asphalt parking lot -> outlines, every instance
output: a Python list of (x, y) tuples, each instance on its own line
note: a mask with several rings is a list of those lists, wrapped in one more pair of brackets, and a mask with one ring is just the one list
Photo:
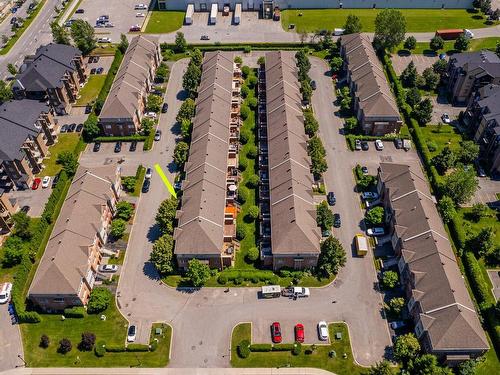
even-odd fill
[(425, 69), (433, 65), (439, 58), (437, 55), (424, 55), (420, 54), (404, 55), (394, 54), (392, 57), (392, 62), (395, 71), (399, 76), (412, 60), (413, 61), (417, 70), (417, 72), (421, 74)]
[[(107, 74), (112, 63), (115, 57), (111, 56), (100, 56), (98, 62), (94, 62), (90, 63), (87, 60), (89, 69), (98, 68), (100, 67), (104, 69), (103, 70), (102, 74)], [(87, 59), (90, 60), (90, 59), (91, 58)]]
[[(107, 0), (105, 4), (99, 0), (83, 0), (77, 8), (84, 9), (84, 14), (79, 14), (75, 13), (71, 18), (78, 19), (83, 19), (87, 21), (93, 26), (95, 26), (97, 18), (102, 15), (109, 15), (109, 21), (115, 25), (111, 28), (95, 28), (95, 33), (97, 38), (102, 37), (109, 37), (113, 43), (119, 42), (120, 33), (128, 33), (130, 27), (137, 24), (142, 28), (145, 18), (136, 17), (137, 12), (147, 14), (147, 10), (135, 10), (134, 5), (141, 3), (150, 4), (146, 1), (136, 0)], [(109, 9), (114, 9), (110, 13)]]
[(480, 203), (490, 205), (490, 206), (499, 205), (500, 200), (497, 198), (496, 194), (500, 193), (500, 184), (498, 180), (493, 180), (487, 177), (482, 178), (478, 178), (479, 182), (479, 188), (476, 192), (474, 196), (469, 203), (470, 207), (471, 206), (476, 203)]
[(28, 215), (32, 217), (39, 217), (42, 213), (45, 205), (52, 191), (50, 184), (50, 187), (43, 189), (41, 186), (36, 190), (27, 189), (23, 190), (12, 191), (9, 193), (11, 197), (16, 199), (19, 207), (21, 208), (24, 206), (29, 206), (30, 210), (28, 211)]

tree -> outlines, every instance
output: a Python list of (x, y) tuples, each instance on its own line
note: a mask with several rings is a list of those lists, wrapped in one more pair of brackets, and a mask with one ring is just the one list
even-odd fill
[(455, 217), (456, 213), (455, 205), (453, 201), (450, 197), (446, 196), (444, 196), (439, 200), (438, 205), (438, 207), (444, 222), (448, 223)]
[(8, 72), (12, 75), (16, 75), (17, 73), (17, 69), (15, 65), (11, 63), (10, 62), (7, 66), (7, 68)]
[(94, 287), (91, 292), (89, 301), (87, 307), (87, 312), (90, 314), (97, 314), (107, 309), (113, 297), (111, 293), (107, 288), (101, 287)]
[(398, 297), (393, 297), (389, 302), (389, 306), (391, 310), (394, 314), (399, 315), (401, 312), (405, 304), (405, 302), (404, 298)]
[(415, 87), (412, 87), (406, 91), (406, 101), (413, 109), (421, 100), (421, 95), (419, 89)]
[(123, 220), (128, 221), (131, 217), (134, 211), (134, 208), (132, 204), (126, 201), (121, 201), (116, 204), (116, 210), (115, 217)]
[(316, 221), (318, 226), (323, 230), (325, 230), (331, 228), (334, 222), (333, 214), (329, 208), (329, 207), (326, 201), (322, 201), (316, 208)]
[(87, 22), (81, 19), (76, 19), (71, 26), (71, 36), (76, 45), (85, 56), (92, 51), (96, 46), (96, 42), (94, 34), (94, 28)]
[(471, 215), (474, 221), (477, 222), (482, 218), (490, 216), (490, 210), (488, 206), (484, 204), (480, 203), (477, 203), (472, 206), (471, 213)]
[(379, 225), (383, 223), (384, 219), (384, 208), (380, 206), (377, 206), (367, 211), (365, 216), (365, 220), (369, 223), (373, 225)]
[(462, 204), (468, 202), (478, 188), (478, 181), (473, 168), (466, 169), (461, 166), (445, 177), (444, 182), (442, 185), (443, 193), (447, 195), (457, 204)]
[(192, 259), (188, 261), (188, 269), (186, 275), (190, 280), (194, 287), (198, 287), (203, 286), (210, 277), (210, 269), (208, 265), (202, 263), (197, 259)]
[(32, 238), (32, 233), (30, 228), (31, 218), (24, 212), (20, 211), (11, 216), (14, 223), (14, 234), (19, 237), (26, 240)]
[(132, 192), (134, 191), (137, 180), (138, 179), (134, 176), (122, 176), (121, 178), (121, 182), (124, 189), (128, 192)]
[(468, 37), (464, 34), (460, 34), (458, 38), (455, 41), (454, 45), (454, 49), (460, 51), (467, 51), (469, 48), (470, 42), (470, 38)]
[(252, 221), (256, 220), (258, 218), (259, 214), (260, 211), (258, 207), (254, 205), (248, 207), (246, 215), (247, 219), (248, 218)]
[(97, 117), (95, 113), (91, 113), (85, 121), (83, 125), (84, 125), (83, 132), (84, 139), (90, 142), (98, 136), (100, 135), (101, 129), (98, 124), (99, 122)]
[(482, 227), (478, 234), (469, 241), (469, 245), (475, 253), (479, 255), (479, 256), (483, 256), (490, 252), (494, 249), (495, 245), (495, 230), (491, 227)]
[(416, 44), (417, 42), (415, 37), (413, 36), (408, 36), (404, 43), (404, 48), (411, 51), (412, 50), (416, 48)]
[[(295, 56), (297, 60), (297, 67), (299, 68), (301, 76), (302, 75), (307, 75), (311, 67), (310, 61), (309, 60), (305, 49), (300, 49), (300, 50), (296, 52)], [(302, 76), (304, 77), (300, 77), (300, 80), (302, 80), (306, 77)]]
[(444, 174), (447, 170), (455, 166), (456, 162), (456, 154), (446, 145), (441, 152), (432, 159), (432, 162), (440, 174)]
[(64, 339), (60, 340), (58, 349), (57, 351), (62, 354), (65, 354), (71, 351), (72, 349), (72, 344), (70, 340), (66, 338), (62, 338)]
[(0, 80), (0, 104), (9, 100), (12, 99), (13, 95), (11, 87), (8, 85), (2, 80)]
[(399, 276), (398, 276), (397, 272), (391, 271), (385, 271), (382, 276), (382, 285), (386, 288), (392, 289), (396, 286), (399, 280)]
[(426, 87), (430, 90), (432, 90), (436, 89), (436, 88), (439, 83), (440, 79), (440, 75), (436, 73), (435, 73), (433, 69), (429, 67), (424, 70), (422, 74), (423, 78), (424, 78)]
[(453, 371), (448, 368), (439, 367), (436, 356), (429, 354), (425, 354), (415, 358), (415, 359), (409, 362), (409, 370), (412, 375), (453, 375)]
[(385, 9), (378, 13), (375, 20), (375, 29), (374, 44), (387, 50), (391, 50), (402, 42), (404, 39), (406, 31), (406, 21), (403, 15), (400, 11), (393, 9)]
[(420, 351), (420, 345), (418, 340), (412, 332), (407, 334), (403, 335), (397, 337), (393, 348), (394, 356), (405, 364), (416, 357)]
[(155, 120), (151, 118), (147, 117), (144, 117), (141, 122), (141, 130), (142, 134), (147, 136), (147, 135), (151, 134), (152, 131), (156, 124)]
[(339, 240), (333, 236), (329, 236), (328, 238), (321, 243), (321, 250), (318, 261), (318, 269), (323, 275), (330, 276), (337, 274), (341, 267), (345, 266), (346, 260), (346, 253)]
[(250, 72), (250, 67), (246, 65), (244, 65), (241, 69), (243, 78), (245, 79), (249, 76)]
[(469, 164), (473, 162), (478, 158), (479, 154), (479, 145), (478, 145), (473, 141), (461, 141), (460, 144), (460, 148), (458, 154), (458, 159), (465, 164)]
[(447, 71), (448, 64), (446, 60), (442, 59), (438, 59), (432, 66), (432, 67), (435, 73), (442, 75)]
[(253, 174), (247, 178), (246, 186), (247, 186), (251, 188), (256, 188), (259, 184), (260, 183), (260, 179), (258, 175), (257, 174)]
[(341, 70), (343, 63), (343, 59), (340, 57), (333, 57), (330, 61), (330, 66), (333, 73), (337, 73)]
[(194, 64), (189, 64), (187, 69), (183, 77), (183, 88), (191, 94), (191, 95), (196, 92), (198, 86), (201, 78), (201, 70), (199, 66)]
[(476, 371), (477, 362), (476, 361), (471, 359), (463, 362), (458, 365), (457, 370), (457, 374), (460, 375), (475, 375)]
[(70, 43), (70, 37), (68, 32), (66, 28), (62, 26), (59, 25), (58, 22), (52, 22), (50, 25), (52, 33), (52, 35), (54, 43), (58, 44), (62, 44), (69, 45)]
[(112, 236), (119, 239), (120, 238), (124, 235), (126, 228), (126, 223), (124, 220), (120, 219), (114, 219), (111, 224), (111, 228), (110, 233)]
[(50, 346), (50, 341), (48, 336), (46, 334), (42, 334), (40, 340), (39, 347), (44, 348), (48, 348), (49, 344)]
[(176, 121), (180, 123), (183, 119), (187, 119), (189, 120), (194, 116), (195, 112), (195, 103), (193, 99), (189, 98), (182, 103), (182, 104), (176, 117)]
[(68, 176), (73, 176), (76, 172), (78, 165), (78, 159), (76, 155), (72, 152), (70, 151), (61, 151), (57, 156), (56, 163), (62, 165), (63, 170), (65, 171)]
[(257, 247), (253, 247), (249, 249), (246, 256), (248, 260), (252, 261), (252, 262), (256, 261), (259, 257), (259, 251)]
[(301, 81), (301, 91), (303, 98), (303, 100), (308, 102), (311, 100), (312, 94), (312, 88), (308, 79)]
[(381, 360), (383, 361), (379, 362), (375, 365), (370, 367), (368, 371), (368, 375), (393, 375), (393, 374), (390, 363), (386, 360)]
[(161, 96), (153, 94), (149, 94), (147, 98), (147, 111), (158, 112), (160, 111), (163, 102), (163, 98)]
[(313, 137), (317, 132), (319, 128), (319, 124), (317, 120), (316, 120), (312, 111), (311, 110), (307, 110), (303, 112), (304, 116), (304, 128), (306, 133), (309, 137)]
[(260, 65), (264, 65), (265, 63), (265, 58), (264, 56), (260, 56), (257, 61), (257, 64)]
[(78, 346), (79, 351), (91, 351), (93, 348), (95, 344), (96, 336), (94, 333), (88, 332), (84, 332), (81, 336), (81, 341)]
[(481, 11), (486, 14), (487, 13), (491, 10), (491, 0), (482, 0), (480, 6)]
[(180, 53), (182, 53), (186, 51), (187, 49), (187, 42), (182, 32), (177, 32), (175, 38), (175, 46), (174, 48), (175, 52)]
[(118, 48), (123, 55), (126, 51), (129, 45), (128, 39), (127, 39), (126, 35), (122, 33), (120, 36), (120, 42), (118, 46)]
[(20, 237), (16, 236), (11, 236), (3, 243), (3, 252), (2, 265), (7, 268), (11, 267), (20, 263), (21, 262), (24, 250), (24, 246), (23, 241)]
[(187, 119), (183, 119), (181, 122), (181, 135), (184, 141), (188, 141), (190, 139), (192, 128), (192, 124), (191, 120)]
[(415, 87), (418, 74), (415, 66), (413, 61), (410, 61), (410, 62), (401, 74), (400, 78), (402, 82), (405, 87)]
[(174, 161), (179, 168), (181, 168), (187, 160), (189, 151), (189, 146), (186, 142), (182, 141), (181, 141), (176, 144), (174, 151)]
[(416, 107), (413, 112), (413, 116), (417, 121), (420, 125), (424, 125), (431, 121), (432, 117), (432, 112), (433, 108), (432, 103), (429, 98), (426, 98), (420, 102)]
[(346, 20), (344, 27), (344, 35), (350, 34), (357, 33), (361, 32), (362, 28), (362, 25), (359, 17), (353, 14), (349, 14)]
[(155, 219), (156, 222), (159, 226), (161, 233), (173, 234), (174, 227), (173, 226), (173, 222), (175, 218), (178, 204), (177, 198), (172, 196), (169, 198), (164, 200), (160, 205), (156, 214)]
[(431, 50), (436, 51), (437, 51), (444, 48), (444, 41), (442, 37), (438, 36), (434, 36), (430, 41), (430, 43), (429, 45)]
[(166, 64), (162, 62), (158, 67), (155, 73), (156, 77), (155, 76), (156, 81), (161, 82), (163, 82), (167, 79), (169, 72), (168, 66)]
[(173, 259), (173, 239), (170, 234), (166, 233), (157, 239), (154, 243), (152, 251), (150, 255), (150, 260), (154, 265), (160, 274), (165, 275), (170, 273), (174, 270)]
[(358, 125), (358, 121), (356, 117), (350, 117), (346, 119), (345, 122), (344, 128), (347, 133), (351, 133), (355, 131), (357, 129)]

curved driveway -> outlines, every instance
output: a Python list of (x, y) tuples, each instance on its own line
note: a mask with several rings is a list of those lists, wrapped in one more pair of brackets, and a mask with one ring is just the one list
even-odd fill
[[(162, 285), (153, 267), (148, 261), (153, 239), (158, 235), (154, 223), (154, 216), (161, 200), (168, 197), (168, 193), (158, 177), (154, 175), (150, 192), (140, 198), (138, 209), (119, 283), (117, 300), (122, 312), (130, 322), (138, 326), (138, 341), (147, 342), (151, 323), (155, 321), (165, 321), (174, 326), (170, 367), (229, 367), (230, 340), (232, 327), (241, 321), (251, 321), (254, 327), (264, 327), (276, 320), (313, 324), (319, 320), (344, 321), (349, 325), (355, 358), (361, 365), (369, 365), (381, 359), (390, 341), (386, 321), (381, 318), (381, 296), (374, 288), (376, 277), (371, 254), (364, 258), (354, 258), (349, 250), (347, 264), (340, 273), (336, 281), (329, 286), (313, 290), (310, 298), (293, 301), (283, 298), (260, 301), (257, 297), (257, 288), (232, 288), (228, 294), (221, 288), (204, 288), (200, 290), (178, 290)], [(327, 137), (334, 137), (337, 150), (329, 149), (330, 165), (326, 178), (337, 190), (337, 207), (343, 217), (343, 229), (336, 234), (343, 243), (346, 249), (350, 249), (353, 236), (357, 231), (362, 214), (357, 196), (352, 190), (354, 183), (350, 167), (344, 168), (336, 161), (341, 153), (349, 157), (343, 137), (339, 135), (337, 125), (327, 118), (327, 122), (321, 121), (321, 134), (326, 137), (328, 128), (334, 129)], [(187, 63), (182, 60), (173, 65), (166, 100), (169, 104), (169, 112), (159, 120), (164, 134), (162, 141), (149, 153), (148, 160), (153, 160), (156, 156), (162, 167), (170, 163), (174, 146), (174, 136), (169, 131), (175, 123), (175, 115), (180, 105), (182, 73)], [(321, 79), (314, 76), (323, 74), (327, 67), (322, 60), (314, 61), (311, 73), (318, 83), (318, 88), (314, 96), (313, 103), (317, 112), (323, 110), (333, 118), (333, 87), (330, 79)], [(337, 189), (337, 184), (344, 184), (348, 189)]]

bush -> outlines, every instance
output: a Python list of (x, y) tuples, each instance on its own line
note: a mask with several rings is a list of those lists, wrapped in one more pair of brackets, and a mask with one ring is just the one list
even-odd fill
[(475, 293), (476, 298), (480, 306), (485, 304), (491, 304), (494, 302), (491, 296), (488, 284), (485, 280), (481, 271), (481, 267), (475, 256), (472, 252), (466, 252), (464, 258), (464, 266), (468, 274), (471, 285)]
[(247, 358), (250, 354), (250, 342), (247, 340), (242, 340), (237, 346), (237, 353), (240, 358)]
[(101, 312), (107, 309), (112, 299), (112, 295), (110, 291), (103, 287), (96, 287), (91, 292), (89, 301), (87, 307), (87, 312), (90, 314), (96, 314)]
[(248, 158), (254, 159), (256, 158), (258, 154), (258, 150), (257, 147), (252, 145), (253, 146), (248, 145), (251, 147), (246, 146), (248, 147), (247, 154), (246, 154)]
[(302, 344), (298, 342), (296, 344), (295, 342), (295, 347), (293, 348), (292, 353), (294, 355), (299, 355), (301, 353), (302, 349)]
[(126, 350), (126, 349), (125, 345), (121, 344), (109, 344), (105, 346), (106, 352), (125, 352)]
[(223, 285), (227, 284), (228, 280), (228, 279), (225, 275), (221, 274), (220, 274), (217, 279), (217, 282), (222, 285)]
[(244, 145), (245, 144), (247, 143), (251, 135), (249, 131), (246, 129), (242, 129), (240, 132), (240, 138), (239, 136), (240, 143)]
[(242, 225), (237, 225), (236, 232), (236, 237), (239, 241), (243, 240), (246, 236), (246, 230), (244, 226)]
[(255, 188), (259, 185), (260, 179), (258, 175), (254, 174), (250, 176), (249, 176), (246, 182), (246, 186), (247, 186), (250, 188)]
[(244, 204), (247, 200), (249, 196), (249, 190), (243, 186), (242, 186), (238, 188), (237, 199), (239, 203)]
[(248, 99), (247, 98), (247, 103), (249, 107), (253, 110), (257, 107), (258, 103), (257, 98), (253, 97), (252, 97)]
[(48, 336), (44, 334), (43, 333), (40, 339), (39, 347), (46, 349), (50, 345), (50, 341)]
[(247, 85), (243, 85), (242, 84), (240, 93), (242, 97), (242, 98), (246, 98), (248, 95), (250, 91), (250, 90)]
[(250, 71), (250, 68), (246, 65), (241, 68), (241, 69), (243, 77), (244, 78), (245, 78), (249, 75)]
[(128, 344), (126, 349), (128, 353), (129, 352), (148, 352), (149, 350), (149, 345), (143, 344)]
[(93, 349), (95, 343), (96, 337), (94, 333), (88, 332), (82, 333), (81, 340), (81, 341), (78, 346), (79, 351), (89, 351)]
[(112, 221), (111, 226), (110, 234), (116, 238), (122, 238), (126, 230), (126, 222), (119, 218), (117, 218)]
[(250, 349), (251, 352), (269, 352), (272, 350), (273, 346), (270, 344), (252, 344), (249, 349)]
[(150, 347), (149, 350), (152, 352), (156, 351), (158, 347), (158, 341), (154, 340), (150, 343)]
[(241, 277), (237, 277), (237, 278), (233, 280), (233, 283), (236, 285), (241, 285), (243, 283), (244, 279)]
[(59, 343), (59, 347), (57, 351), (62, 354), (65, 354), (71, 351), (72, 349), (72, 344), (70, 340), (66, 338), (63, 338)]
[(85, 314), (85, 311), (84, 307), (80, 306), (74, 306), (76, 307), (64, 309), (64, 316), (67, 318), (84, 318)]
[(94, 348), (94, 352), (97, 357), (102, 357), (105, 355), (106, 351), (106, 346), (105, 342), (101, 340), (102, 341), (97, 342), (97, 343)]
[(259, 257), (259, 251), (257, 247), (253, 247), (249, 249), (246, 256), (248, 260), (252, 261), (252, 262), (257, 260)]
[(272, 350), (275, 351), (290, 351), (294, 349), (295, 348), (295, 344), (274, 344)]
[(258, 218), (260, 209), (256, 206), (249, 206), (247, 210), (246, 218), (252, 221), (256, 220)]
[(240, 115), (243, 120), (246, 120), (250, 114), (250, 109), (246, 104), (242, 104), (240, 108)]
[[(37, 323), (41, 322), (41, 317), (37, 312), (33, 311), (21, 311), (23, 312), (18, 312), (18, 319), (19, 323)], [(17, 303), (16, 306), (18, 306)]]
[(432, 152), (436, 151), (438, 148), (438, 147), (435, 141), (427, 141), (426, 144), (429, 151)]
[(245, 171), (248, 166), (248, 159), (244, 158), (245, 157), (240, 157), (239, 159), (239, 163), (238, 167), (241, 172)]

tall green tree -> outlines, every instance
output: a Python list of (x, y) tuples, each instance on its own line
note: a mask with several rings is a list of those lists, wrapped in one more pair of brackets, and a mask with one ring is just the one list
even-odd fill
[(456, 214), (455, 204), (451, 198), (447, 196), (443, 196), (439, 201), (438, 203), (438, 207), (444, 222), (449, 223), (453, 218)]
[(405, 364), (417, 357), (419, 353), (421, 348), (418, 340), (413, 333), (409, 333), (404, 335), (398, 336), (395, 342), (393, 350), (394, 356)]
[(318, 261), (318, 268), (321, 273), (327, 276), (331, 276), (337, 274), (341, 267), (345, 266), (346, 260), (346, 253), (339, 240), (333, 236), (329, 236), (328, 238), (321, 243), (321, 252)]
[(52, 33), (52, 35), (54, 43), (61, 44), (69, 45), (70, 43), (70, 37), (65, 27), (60, 26), (57, 22), (53, 21), (50, 25)]
[(128, 39), (127, 39), (126, 35), (122, 33), (120, 36), (120, 42), (118, 46), (118, 48), (123, 55), (126, 51), (129, 45)]
[(101, 131), (101, 129), (98, 124), (99, 122), (98, 117), (94, 114), (96, 113), (91, 113), (85, 121), (84, 124), (83, 135), (86, 141), (90, 142), (91, 141), (99, 135)]
[(15, 65), (11, 63), (10, 62), (7, 66), (7, 68), (8, 72), (12, 75), (16, 75), (17, 73), (17, 69)]
[(375, 31), (374, 42), (377, 47), (380, 47), (391, 51), (404, 40), (406, 29), (406, 19), (400, 11), (393, 9), (385, 9), (378, 13), (375, 20)]
[(455, 41), (454, 46), (455, 50), (462, 51), (466, 51), (469, 49), (470, 43), (470, 38), (465, 35), (466, 34), (461, 34)]
[(440, 75), (434, 72), (434, 70), (430, 67), (423, 70), (422, 77), (424, 78), (426, 87), (430, 90), (435, 90), (439, 83), (440, 79)]
[(374, 225), (379, 225), (383, 223), (384, 219), (384, 208), (380, 206), (377, 206), (367, 211), (365, 216), (365, 220), (371, 224)]
[(12, 90), (10, 86), (5, 83), (5, 81), (1, 80), (0, 81), (0, 103), (2, 103), (11, 100), (13, 96)]
[(362, 26), (361, 21), (359, 17), (353, 14), (349, 14), (346, 20), (344, 27), (344, 35), (356, 33), (358, 33), (362, 31)]
[(415, 65), (413, 61), (410, 61), (410, 62), (401, 74), (400, 78), (402, 82), (405, 87), (415, 87), (416, 85), (417, 78), (418, 74)]
[(78, 159), (76, 155), (72, 152), (70, 151), (61, 151), (57, 156), (56, 163), (62, 165), (63, 170), (65, 171), (68, 176), (73, 176), (76, 172), (78, 165)]
[(441, 152), (432, 159), (432, 162), (440, 174), (444, 174), (447, 170), (455, 166), (457, 160), (456, 153), (447, 146), (446, 145)]
[(405, 41), (404, 44), (404, 48), (411, 51), (411, 50), (415, 49), (416, 45), (417, 42), (415, 37), (413, 36), (408, 36)]
[(126, 221), (130, 220), (131, 217), (134, 211), (134, 208), (132, 204), (126, 201), (121, 201), (116, 204), (116, 210), (115, 217), (118, 218), (122, 219)]
[(322, 201), (316, 208), (316, 221), (318, 226), (322, 228), (322, 230), (325, 230), (331, 228), (334, 222), (333, 215), (326, 201)]
[(393, 375), (393, 373), (391, 367), (390, 362), (386, 360), (381, 360), (383, 361), (379, 362), (375, 365), (371, 366), (369, 370), (368, 371), (368, 375)]
[(409, 370), (412, 375), (453, 375), (453, 372), (450, 368), (438, 366), (437, 357), (431, 354), (425, 354), (415, 358), (415, 359), (409, 362)]
[(201, 66), (203, 58), (203, 55), (201, 51), (197, 48), (196, 48), (192, 51), (191, 56), (191, 62), (196, 65), (199, 66)]
[(190, 98), (188, 98), (182, 103), (180, 108), (176, 117), (176, 121), (180, 123), (185, 119), (189, 120), (194, 116), (196, 107), (195, 104), (194, 100)]
[(201, 79), (201, 70), (199, 66), (194, 64), (190, 63), (183, 77), (183, 88), (191, 94), (189, 95), (193, 95), (196, 91)]
[(20, 211), (11, 216), (14, 223), (14, 234), (19, 237), (25, 239), (29, 239), (32, 237), (32, 233), (30, 227), (31, 218), (24, 212)]
[(424, 125), (431, 121), (432, 117), (432, 112), (433, 108), (432, 103), (429, 98), (425, 98), (416, 106), (413, 112), (413, 116), (417, 121), (420, 125)]
[(191, 259), (188, 263), (188, 269), (186, 275), (187, 275), (194, 287), (199, 287), (203, 286), (210, 277), (210, 269), (208, 265), (202, 263), (196, 259)]
[(431, 50), (436, 51), (437, 51), (444, 48), (444, 41), (442, 37), (438, 36), (434, 36), (430, 41), (430, 43), (429, 45)]
[(176, 144), (173, 157), (174, 161), (179, 168), (181, 168), (187, 160), (189, 151), (189, 146), (186, 142), (182, 141), (181, 141)]
[(447, 71), (448, 64), (446, 60), (442, 59), (438, 59), (432, 66), (432, 67), (435, 73), (442, 75)]
[(175, 52), (179, 53), (183, 53), (184, 52), (187, 50), (187, 42), (182, 32), (178, 32), (176, 33), (175, 42)]
[(442, 185), (443, 194), (447, 195), (457, 204), (463, 204), (469, 201), (475, 193), (478, 187), (478, 181), (476, 177), (474, 169), (472, 168), (465, 169), (464, 167), (460, 166), (444, 178), (444, 182)]
[(76, 45), (84, 55), (88, 54), (96, 47), (96, 43), (94, 29), (88, 22), (81, 19), (77, 19), (72, 23), (71, 28), (71, 36)]
[(478, 158), (480, 149), (478, 145), (473, 141), (461, 141), (460, 144), (460, 148), (458, 154), (458, 159), (465, 164), (469, 164), (473, 162)]
[(153, 249), (150, 255), (150, 260), (154, 265), (160, 274), (164, 275), (170, 273), (174, 270), (173, 259), (173, 239), (171, 235), (167, 233), (158, 238), (153, 245)]
[(175, 218), (178, 202), (176, 198), (172, 196), (172, 197), (164, 200), (160, 205), (156, 214), (155, 219), (156, 222), (159, 226), (161, 232), (164, 233), (173, 234), (174, 227), (173, 226), (173, 222)]
[(415, 87), (412, 87), (406, 91), (406, 101), (413, 109), (421, 100), (421, 95), (419, 89)]

